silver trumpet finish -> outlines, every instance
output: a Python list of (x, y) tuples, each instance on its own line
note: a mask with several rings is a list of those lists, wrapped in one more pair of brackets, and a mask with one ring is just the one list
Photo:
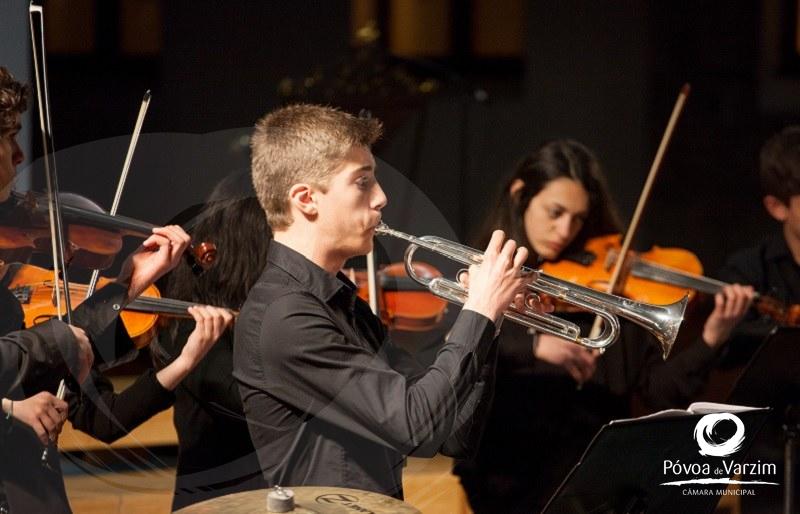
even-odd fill
[[(619, 317), (627, 319), (643, 327), (659, 341), (665, 359), (669, 355), (678, 333), (688, 301), (688, 296), (670, 305), (659, 306), (635, 301), (598, 291), (547, 275), (539, 270), (523, 267), (521, 272), (531, 277), (523, 308), (519, 308), (512, 303), (503, 315), (512, 321), (593, 349), (604, 349), (618, 339), (620, 330)], [(467, 266), (482, 264), (483, 253), (470, 247), (436, 236), (415, 236), (392, 229), (382, 222), (376, 227), (376, 235), (390, 236), (404, 240), (410, 243), (405, 252), (405, 265), (408, 275), (417, 282), (427, 287), (434, 294), (455, 304), (464, 304), (467, 298), (467, 290), (457, 282), (442, 277), (428, 278), (417, 275), (412, 266), (414, 254), (420, 247)], [(589, 311), (603, 319), (602, 332), (595, 337), (584, 337), (577, 325), (553, 315), (537, 312), (533, 306), (539, 292), (557, 300)]]

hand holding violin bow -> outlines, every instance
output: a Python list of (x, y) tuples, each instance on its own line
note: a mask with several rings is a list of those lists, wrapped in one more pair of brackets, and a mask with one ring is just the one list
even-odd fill
[(35, 432), (37, 437), (43, 445), (47, 445), (51, 440), (56, 440), (67, 418), (68, 406), (65, 401), (46, 391), (42, 391), (37, 394), (23, 400), (16, 401), (6, 398), (2, 398), (2, 409), (7, 415), (28, 426)]

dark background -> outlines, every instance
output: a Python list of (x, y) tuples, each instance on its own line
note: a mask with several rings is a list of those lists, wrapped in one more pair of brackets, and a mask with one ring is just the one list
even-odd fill
[[(391, 26), (398, 13), (396, 1), (319, 1), (79, 0), (65, 7), (63, 1), (46, 2), (51, 100), (56, 148), (61, 149), (130, 133), (143, 91), (150, 88), (154, 95), (144, 132), (206, 133), (251, 126), (259, 116), (292, 97), (326, 102), (352, 109), (367, 107), (387, 122), (387, 133), (375, 154), (408, 177), (432, 200), (462, 240), (470, 237), (485, 216), (497, 186), (521, 156), (549, 138), (572, 137), (594, 149), (604, 165), (623, 219), (629, 220), (681, 84), (691, 82), (692, 90), (643, 220), (636, 246), (680, 246), (693, 250), (712, 273), (732, 250), (752, 244), (778, 227), (762, 210), (756, 172), (758, 149), (765, 138), (785, 125), (797, 122), (800, 111), (800, 79), (794, 46), (796, 6), (792, 1), (717, 1), (598, 0), (490, 1), (495, 16), (481, 16), (479, 0), (436, 2), (444, 5), (446, 22), (412, 15), (405, 25), (435, 36), (446, 30), (446, 51), (420, 52), (401, 64), (392, 58)], [(158, 223), (174, 212), (163, 200), (153, 201), (152, 192), (193, 190), (192, 197), (204, 197), (212, 181), (140, 159), (132, 168), (139, 178), (125, 194), (124, 212)], [(27, 2), (14, 0), (0, 7), (1, 56), (21, 78), (28, 74)], [(119, 138), (117, 159), (106, 173), (60, 169), (62, 188), (80, 191), (108, 208), (128, 138)], [(509, 27), (523, 28), (506, 55), (483, 55), (473, 47), (476, 30), (484, 21), (501, 37), (509, 37)], [(354, 7), (367, 4), (383, 37), (366, 50), (353, 43)], [(230, 170), (247, 166), (246, 149), (233, 138), (227, 150)], [(435, 83), (432, 93), (407, 93), (403, 80)], [(201, 138), (187, 145), (205, 153), (208, 140)], [(298, 87), (305, 77), (315, 77), (306, 88)], [(34, 133), (33, 154), (40, 152)], [(374, 63), (384, 63), (383, 71), (375, 71)]]

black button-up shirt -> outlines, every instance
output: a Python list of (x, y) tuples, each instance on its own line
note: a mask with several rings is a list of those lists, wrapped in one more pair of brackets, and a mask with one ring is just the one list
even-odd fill
[(795, 260), (782, 234), (776, 234), (765, 239), (757, 246), (738, 252), (730, 257), (725, 266), (719, 274), (723, 280), (751, 285), (759, 292), (773, 297), (787, 304), (800, 303), (800, 266)]
[(440, 451), (458, 457), (475, 450), (491, 399), (496, 351), (494, 323), (473, 311), (462, 311), (432, 365), (425, 370), (413, 358), (387, 340), (385, 328), (356, 294), (354, 287), (341, 273), (334, 277), (298, 253), (276, 242), (271, 242), (265, 271), (252, 289), (235, 325), (234, 375), (238, 380), (250, 431), (268, 485), (320, 485), (350, 487), (402, 497), (401, 472), (406, 455), (431, 456)]
[[(719, 278), (727, 282), (734, 282), (752, 286), (760, 293), (774, 298), (788, 305), (800, 303), (800, 266), (795, 260), (782, 234), (775, 234), (764, 239), (756, 246), (738, 252), (732, 255), (718, 274)], [(747, 317), (734, 331), (729, 342), (725, 347), (726, 354), (723, 366), (735, 366), (745, 363), (777, 324), (774, 320), (751, 309)]]

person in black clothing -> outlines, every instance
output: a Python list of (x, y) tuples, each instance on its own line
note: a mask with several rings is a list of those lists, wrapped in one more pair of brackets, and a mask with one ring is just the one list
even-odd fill
[[(68, 327), (58, 323), (45, 324), (31, 331), (21, 331), (23, 324), (23, 312), (16, 298), (3, 287), (0, 293), (0, 334), (3, 338), (0, 347), (0, 396), (5, 397), (7, 392), (19, 387), (20, 382), (38, 383), (48, 374), (66, 375), (71, 372), (81, 383), (88, 374), (93, 358), (91, 347), (84, 331), (77, 327)], [(21, 128), (21, 114), (26, 110), (29, 91), (25, 85), (17, 81), (7, 69), (0, 66), (0, 216), (6, 217), (10, 206), (9, 198), (17, 167), (25, 158), (16, 138)], [(56, 429), (51, 416), (62, 417), (48, 408), (48, 413), (35, 423), (37, 431)], [(0, 260), (0, 286), (9, 279), (8, 267)], [(12, 406), (9, 398), (3, 400), (4, 411), (8, 412)], [(18, 409), (25, 408), (18, 404)]]
[(250, 432), (268, 486), (317, 485), (351, 487), (402, 498), (401, 472), (406, 455), (431, 456), (438, 452), (461, 456), (475, 447), (491, 397), (496, 328), (504, 310), (529, 280), (518, 271), (528, 252), (498, 232), (493, 235), (481, 265), (469, 268), (470, 296), (431, 367), (422, 370), (410, 356), (386, 339), (386, 329), (356, 295), (354, 285), (339, 271), (347, 258), (368, 253), (387, 198), (375, 178), (375, 162), (369, 148), (381, 132), (378, 120), (357, 118), (332, 108), (300, 104), (279, 109), (261, 118), (251, 139), (253, 184), (273, 233), (263, 273), (248, 295), (235, 327), (234, 365)]
[[(763, 203), (769, 215), (781, 224), (781, 232), (769, 235), (755, 246), (737, 252), (730, 256), (718, 274), (718, 278), (730, 282), (745, 284), (751, 289), (774, 298), (787, 305), (800, 303), (800, 126), (789, 126), (768, 140), (761, 149), (759, 174), (763, 192)], [(726, 360), (729, 364), (741, 364), (749, 358), (763, 339), (776, 324), (769, 317), (750, 311), (744, 319), (730, 319), (720, 325), (720, 338), (732, 340)]]
[[(685, 406), (703, 385), (716, 354), (716, 345), (698, 342), (664, 362), (655, 339), (638, 327), (623, 320), (621, 338), (603, 353), (513, 325), (501, 332), (495, 403), (476, 459), (459, 462), (456, 467), (475, 513), (538, 513), (581, 455), (598, 429), (611, 419), (630, 417), (630, 398), (635, 391), (653, 409)], [(533, 248), (527, 265), (537, 267), (544, 260), (552, 261), (581, 251), (588, 238), (619, 232), (619, 225), (597, 157), (585, 146), (569, 139), (548, 142), (524, 159), (501, 190), (500, 200), (484, 228), (483, 241), (491, 230), (502, 229)], [(583, 326), (583, 333), (588, 333), (593, 317), (582, 313), (558, 314)]]
[[(175, 391), (174, 421), (179, 441), (179, 452), (173, 509), (222, 495), (266, 487), (247, 426), (237, 383), (233, 375), (233, 330), (227, 330), (205, 358), (181, 383)], [(192, 231), (200, 239), (214, 241), (218, 250), (218, 257), (213, 267), (197, 278), (187, 265), (179, 265), (170, 277), (167, 292), (170, 297), (239, 309), (243, 306), (248, 292), (264, 268), (270, 236), (269, 226), (253, 190), (249, 173), (240, 173), (227, 178), (215, 188)], [(191, 327), (185, 321), (174, 325), (159, 337), (162, 358), (179, 353)]]
[[(800, 126), (789, 126), (766, 141), (760, 152), (759, 173), (765, 208), (771, 217), (780, 223), (780, 232), (768, 235), (755, 246), (741, 250), (731, 255), (716, 276), (726, 282), (743, 284), (750, 289), (771, 297), (786, 305), (800, 304)], [(725, 353), (719, 364), (721, 368), (742, 368), (778, 323), (774, 319), (750, 309), (744, 318), (730, 318), (719, 324), (720, 338), (727, 340)], [(748, 457), (751, 463), (756, 461), (781, 463), (783, 459), (783, 409), (776, 409), (771, 419), (762, 430)], [(742, 511), (746, 513), (777, 512), (781, 507), (782, 488), (760, 488), (753, 498), (742, 498)], [(779, 463), (779, 475), (783, 471)]]
[[(42, 443), (48, 444), (57, 436), (67, 415), (68, 403), (53, 396), (59, 381), (72, 375), (82, 387), (80, 393), (95, 391), (93, 381), (86, 381), (94, 359), (92, 344), (102, 355), (104, 348), (126, 347), (116, 343), (120, 340), (131, 342), (118, 318), (121, 309), (179, 262), (190, 241), (189, 237), (179, 226), (156, 227), (139, 249), (124, 262), (120, 276), (77, 307), (73, 313), (73, 326), (54, 320), (23, 331), (23, 313), (19, 303), (6, 286), (18, 266), (1, 263), (0, 304), (3, 308), (0, 338), (0, 392), (4, 415), (0, 432), (0, 507), (11, 512), (45, 512), (58, 513), (70, 511), (60, 472), (58, 451), (49, 452), (48, 467), (41, 465)], [(15, 80), (5, 68), (0, 67), (0, 216), (7, 216), (10, 192), (17, 165), (25, 158), (15, 138), (20, 126), (20, 115), (26, 109), (27, 88)], [(160, 371), (156, 377), (163, 387), (172, 388), (205, 353), (232, 317), (226, 310), (194, 306), (190, 312), (197, 322), (190, 349), (168, 367)], [(132, 396), (127, 409), (132, 412), (141, 408)], [(68, 393), (71, 413), (76, 395)]]

